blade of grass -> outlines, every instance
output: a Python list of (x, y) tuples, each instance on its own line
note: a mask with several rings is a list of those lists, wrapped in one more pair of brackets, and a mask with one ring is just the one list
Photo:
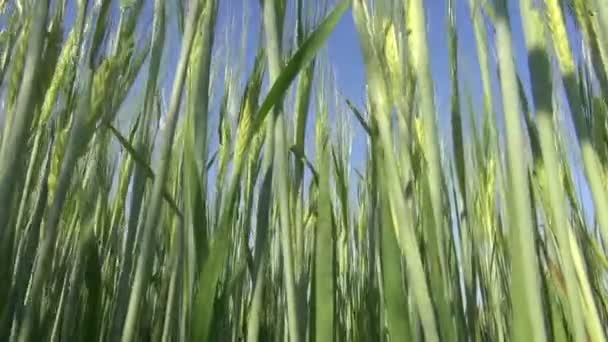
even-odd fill
[(140, 253), (138, 257), (135, 276), (121, 340), (125, 342), (132, 341), (135, 337), (136, 327), (142, 299), (144, 286), (148, 283), (149, 278), (151, 259), (152, 239), (160, 215), (161, 199), (171, 160), (172, 147), (177, 123), (177, 115), (180, 107), (185, 78), (196, 26), (199, 15), (199, 1), (192, 0), (188, 16), (186, 30), (184, 35), (171, 98), (171, 102), (167, 113), (163, 144), (160, 148), (160, 159), (159, 168), (156, 174), (146, 213), (145, 223), (143, 228)]
[(511, 245), (512, 272), (511, 295), (515, 312), (512, 330), (514, 339), (528, 337), (535, 341), (543, 341), (547, 339), (542, 316), (539, 287), (539, 271), (536, 264), (529, 261), (534, 260), (536, 255), (533, 237), (535, 228), (532, 223), (530, 196), (528, 191), (526, 162), (521, 157), (521, 151), (525, 150), (523, 135), (515, 68), (512, 51), (512, 40), (506, 1), (500, 0), (496, 3), (496, 44), (498, 51), (499, 70), (507, 137), (507, 152), (509, 183), (511, 193), (508, 199)]

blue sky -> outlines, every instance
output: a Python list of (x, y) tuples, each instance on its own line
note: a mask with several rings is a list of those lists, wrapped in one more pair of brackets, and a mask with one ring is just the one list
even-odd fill
[[(337, 85), (344, 97), (349, 99), (360, 107), (364, 107), (365, 89), (365, 72), (356, 29), (350, 9), (344, 16), (329, 39), (326, 48), (326, 53), (336, 77)], [(435, 101), (441, 135), (445, 138), (449, 137), (450, 86), (447, 35), (447, 0), (427, 0), (425, 3), (432, 73), (435, 87)], [(258, 44), (261, 10), (258, 0), (220, 0), (216, 46), (216, 50), (222, 48), (227, 33), (233, 39), (240, 39), (242, 26), (243, 17), (247, 17), (248, 22), (246, 27), (248, 38), (246, 51), (230, 51), (229, 54), (242, 54), (248, 61), (249, 67), (252, 64)], [(456, 22), (459, 38), (459, 58), (460, 78), (463, 90), (471, 93), (476, 109), (480, 109), (482, 101), (481, 87), (474, 36), (469, 17), (468, 0), (456, 0)], [(180, 45), (180, 37), (177, 31), (175, 4), (177, 0), (167, 0), (167, 11), (169, 15), (166, 56), (163, 63), (164, 73), (164, 88), (166, 95), (170, 93)], [(509, 1), (512, 21), (513, 38), (517, 65), (525, 84), (527, 85), (527, 70), (524, 40), (522, 35), (517, 6), (518, 1)], [(152, 24), (153, 0), (146, 0), (140, 30), (150, 33)], [(68, 0), (68, 24), (73, 21), (76, 0)], [(114, 25), (118, 20), (118, 8), (114, 7)], [(499, 91), (496, 75), (492, 75), (494, 79), (495, 92)], [(497, 97), (496, 109), (500, 112), (501, 104)], [(240, 45), (236, 42), (231, 42), (233, 50)], [(489, 27), (490, 37), (490, 46), (493, 46), (491, 31)], [(489, 53), (491, 58), (495, 55), (492, 49)]]
[[(424, 3), (426, 10), (428, 41), (430, 50), (430, 60), (435, 89), (435, 100), (440, 136), (446, 152), (450, 145), (450, 100), (451, 96), (449, 70), (447, 32), (447, 0), (426, 0)], [(339, 23), (327, 44), (325, 53), (336, 77), (337, 86), (343, 96), (363, 108), (365, 96), (365, 71), (356, 30), (353, 20), (352, 14), (349, 10)], [(232, 50), (228, 54), (240, 54), (251, 66), (258, 44), (261, 10), (258, 0), (220, 0), (216, 48), (220, 48), (225, 41), (228, 27), (232, 27), (232, 32), (228, 33), (231, 39), (238, 39), (242, 32), (233, 32), (245, 29), (248, 35), (247, 49), (240, 51), (238, 42), (231, 42)], [(456, 24), (459, 41), (459, 64), (462, 95), (471, 94), (477, 115), (481, 113), (482, 101), (481, 81), (479, 72), (474, 35), (470, 20), (467, 0), (456, 0)], [(177, 31), (175, 11), (177, 0), (167, 0), (169, 19), (166, 54), (163, 64), (165, 97), (169, 95), (180, 46), (180, 36)], [(518, 1), (509, 1), (516, 65), (529, 95), (526, 52), (519, 14)], [(358, 168), (362, 166), (365, 153), (365, 140), (362, 131), (353, 119), (354, 136), (353, 151), (353, 165)], [(140, 32), (151, 32), (153, 0), (146, 0)], [(76, 0), (68, 0), (66, 25), (70, 26), (74, 19), (76, 4)], [(490, 49), (491, 67), (495, 68), (492, 28), (488, 26)], [(498, 125), (502, 122), (500, 115), (502, 104), (499, 96), (495, 96), (495, 109), (498, 114)], [(495, 69), (492, 71), (494, 94), (500, 94)], [(113, 14), (114, 26), (118, 21), (118, 0), (114, 1)], [(241, 24), (243, 18), (249, 18), (246, 27)], [(0, 17), (0, 26), (4, 26), (6, 18)], [(567, 126), (571, 128), (571, 123), (567, 119)], [(212, 119), (211, 129), (215, 132)], [(229, 25), (234, 21), (237, 25)], [(464, 117), (469, 113), (463, 112)], [(315, 138), (308, 138), (309, 142)]]
[[(337, 85), (344, 96), (364, 108), (365, 70), (351, 11), (348, 11), (336, 28), (326, 46), (329, 61), (336, 76)], [(447, 31), (447, 0), (425, 0), (424, 4), (426, 8), (427, 28), (433, 79), (435, 87), (436, 103), (439, 125), (443, 137), (449, 135), (450, 84), (449, 73)], [(456, 0), (456, 21), (459, 38), (460, 83), (465, 86), (460, 91), (466, 90), (472, 94), (476, 108), (481, 108), (481, 82), (479, 74), (475, 41), (469, 17), (468, 0)], [(244, 27), (238, 23), (247, 15), (249, 22), (246, 28), (249, 39), (244, 57), (252, 63), (258, 42), (261, 9), (258, 0), (220, 0), (217, 47), (231, 21), (237, 21), (236, 29)], [(175, 18), (176, 0), (167, 0), (167, 11), (169, 15), (169, 27), (167, 41), (167, 54), (164, 61), (165, 91), (170, 91), (180, 45)], [(516, 52), (516, 63), (526, 88), (528, 83), (528, 76), (524, 42), (519, 17), (518, 1), (508, 1), (511, 14), (514, 47)], [(150, 32), (152, 24), (152, 12), (153, 0), (146, 0), (142, 23), (139, 30)], [(70, 27), (75, 15), (76, 0), (68, 0), (66, 24)], [(114, 27), (118, 21), (118, 6), (119, 0), (115, 0), (113, 11)], [(496, 76), (493, 73), (495, 92), (499, 92)], [(232, 32), (230, 37), (240, 37), (242, 32)], [(497, 96), (496, 110), (501, 111), (501, 105)], [(6, 19), (3, 15), (0, 19), (0, 26), (4, 26)], [(490, 46), (493, 46), (491, 28), (489, 28), (490, 36)], [(495, 56), (492, 47), (489, 56)]]
[[(449, 70), (447, 30), (447, 0), (425, 0), (424, 4), (426, 10), (427, 30), (430, 53), (431, 71), (434, 83), (436, 112), (441, 142), (445, 153), (450, 153), (451, 147), (450, 106), (451, 89)], [(365, 108), (365, 72), (358, 37), (350, 9), (344, 16), (327, 42), (325, 53), (336, 77), (337, 86), (344, 98), (349, 99), (361, 108)], [(471, 96), (476, 116), (481, 116), (483, 96), (474, 34), (469, 15), (468, 0), (455, 0), (458, 41), (460, 87), (461, 95)], [(241, 36), (242, 20), (247, 17), (246, 29), (248, 35), (247, 50), (228, 52), (241, 54), (252, 64), (258, 44), (261, 10), (258, 0), (220, 0), (216, 49), (225, 42), (227, 28), (232, 27), (229, 34), (234, 40)], [(525, 43), (519, 13), (518, 1), (508, 1), (516, 66), (530, 99), (530, 94)], [(488, 32), (490, 64), (497, 121), (498, 126), (502, 126), (502, 105), (499, 86), (496, 71), (493, 28), (487, 26)], [(179, 51), (179, 37), (175, 29), (175, 16), (171, 18), (168, 45), (171, 52), (165, 62), (166, 71), (165, 88), (168, 92), (171, 86), (172, 72), (175, 68), (176, 56)], [(366, 144), (365, 135), (356, 122), (352, 120), (353, 133), (352, 166), (360, 170), (365, 162)], [(466, 101), (461, 101), (464, 118), (469, 115)], [(314, 132), (314, 122), (310, 119), (308, 133)], [(307, 146), (313, 160), (314, 146)], [(314, 139), (310, 135), (306, 140), (313, 143)], [(581, 183), (583, 193), (589, 193)], [(235, 42), (230, 42), (234, 47), (240, 46)], [(231, 21), (237, 25), (230, 25)]]
[[(444, 145), (450, 141), (450, 122), (449, 117), (451, 92), (450, 88), (447, 35), (447, 0), (425, 0), (424, 4), (426, 8), (427, 28), (433, 80), (435, 88), (435, 101), (440, 132)], [(352, 14), (349, 10), (342, 19), (327, 43), (326, 52), (336, 78), (338, 88), (344, 97), (349, 99), (364, 109), (365, 87), (365, 72), (356, 29), (354, 25)], [(235, 32), (245, 28), (248, 35), (247, 49), (243, 51), (229, 51), (228, 54), (240, 54), (252, 64), (258, 43), (261, 10), (259, 0), (220, 0), (216, 46), (216, 50), (225, 45), (226, 30), (232, 26), (232, 32), (228, 33), (232, 39), (239, 39), (241, 32)], [(482, 108), (481, 80), (479, 73), (475, 41), (469, 15), (468, 0), (456, 0), (456, 23), (459, 39), (459, 64), (462, 95), (471, 93), (476, 111)], [(169, 17), (166, 55), (163, 63), (164, 85), (165, 94), (169, 96), (180, 45), (180, 36), (177, 31), (176, 18), (176, 0), (166, 0)], [(527, 89), (528, 77), (525, 46), (519, 16), (518, 1), (508, 1), (510, 8), (516, 64)], [(140, 28), (140, 32), (150, 33), (152, 24), (153, 0), (146, 0)], [(76, 0), (68, 0), (66, 25), (70, 27), (75, 15)], [(494, 56), (492, 28), (488, 27), (490, 46), (489, 54), (492, 60)], [(113, 10), (114, 27), (118, 21), (118, 6), (119, 0), (115, 0)], [(502, 106), (499, 96), (495, 96), (495, 109), (500, 114)], [(494, 94), (500, 93), (495, 73), (493, 71)], [(241, 23), (245, 16), (249, 19), (246, 28)], [(231, 41), (233, 49), (238, 48), (239, 44)], [(1, 18), (0, 25), (6, 18)], [(355, 136), (356, 142), (360, 140)], [(309, 0), (315, 2), (321, 0)], [(335, 2), (339, 0), (329, 0)]]
[[(351, 11), (347, 11), (327, 43), (326, 50), (328, 58), (336, 77), (337, 86), (344, 97), (349, 99), (364, 109), (365, 89), (365, 71), (357, 33)], [(449, 69), (447, 31), (447, 0), (430, 0), (425, 2), (432, 74), (435, 87), (435, 100), (441, 137), (444, 145), (450, 142), (450, 123), (449, 116), (451, 91)], [(476, 49), (473, 30), (470, 22), (468, 1), (456, 1), (456, 22), (459, 38), (459, 54), (461, 83), (466, 85), (472, 96), (477, 109), (482, 108), (481, 80), (479, 74)], [(230, 1), (221, 1), (219, 26), (241, 15), (243, 11), (248, 10), (250, 15), (249, 30), (250, 40), (247, 58), (252, 61), (258, 43), (256, 30), (259, 29), (261, 9), (258, 1), (252, 0), (248, 4), (240, 6)], [(518, 15), (513, 15), (513, 32), (515, 48), (518, 53), (516, 57), (518, 66), (524, 79), (527, 75), (525, 67), (525, 48)], [(358, 129), (357, 123), (353, 122), (354, 133), (353, 160), (355, 167), (361, 167), (365, 153), (365, 141), (362, 130)], [(518, 8), (511, 7), (512, 14), (518, 14)], [(496, 99), (496, 107), (500, 112), (500, 102)], [(494, 77), (496, 93), (498, 90), (498, 83)], [(510, 1), (511, 6), (516, 6), (517, 1)], [(494, 54), (491, 50), (489, 54), (492, 58)], [(237, 37), (241, 33), (236, 31)]]
[[(342, 19), (327, 43), (327, 54), (332, 68), (336, 75), (337, 84), (343, 95), (361, 107), (364, 107), (365, 89), (365, 72), (356, 29), (353, 20), (352, 14), (349, 10)], [(435, 100), (438, 116), (438, 121), (442, 136), (449, 136), (450, 87), (447, 32), (447, 2), (443, 0), (430, 0), (425, 2), (432, 72), (435, 88)], [(460, 74), (461, 82), (471, 93), (477, 109), (481, 107), (482, 96), (481, 91), (481, 80), (479, 74), (475, 41), (472, 27), (470, 23), (468, 1), (456, 1), (456, 17), (459, 40), (459, 46)], [(223, 21), (238, 15), (248, 6), (250, 14), (250, 22), (249, 26), (251, 39), (248, 52), (251, 61), (257, 45), (257, 33), (252, 33), (259, 28), (260, 14), (259, 1), (251, 0), (248, 5), (240, 6), (231, 1), (223, 1), (220, 10), (220, 28)], [(513, 27), (514, 46), (517, 53), (516, 62), (524, 81), (527, 80), (525, 47), (518, 14), (517, 1), (509, 1), (511, 8)], [(498, 92), (498, 84), (494, 74), (494, 87)], [(496, 102), (496, 106), (500, 111), (500, 102)], [(493, 57), (494, 53), (490, 50), (489, 55)], [(489, 46), (494, 46), (492, 41)]]

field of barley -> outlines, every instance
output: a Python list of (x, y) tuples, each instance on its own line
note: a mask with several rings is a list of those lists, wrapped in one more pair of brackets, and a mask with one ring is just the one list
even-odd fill
[[(604, 342), (608, 333), (608, 1), (595, 0), (0, 0), (0, 341), (290, 341), (585, 341)], [(360, 98), (350, 98), (336, 79), (336, 65), (327, 48), (341, 21), (351, 21), (362, 77)], [(430, 27), (443, 29), (445, 56), (440, 59)], [(441, 6), (444, 16), (428, 15), (431, 7)]]

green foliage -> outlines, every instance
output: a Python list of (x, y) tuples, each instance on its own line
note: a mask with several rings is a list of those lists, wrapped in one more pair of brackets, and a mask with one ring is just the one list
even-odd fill
[[(602, 0), (522, 0), (512, 4), (507, 0), (446, 0), (447, 18), (427, 18), (428, 0), (343, 1), (265, 0), (230, 13), (240, 17), (220, 21), (222, 0), (165, 1), (161, 0), (0, 1), (0, 84), (2, 132), (0, 151), (0, 280), (0, 341), (92, 341), (428, 341), (605, 341), (608, 322), (608, 76), (608, 13)], [(344, 99), (323, 48), (346, 13), (352, 13), (365, 66), (366, 88), (365, 99)], [(426, 26), (440, 20), (446, 23), (450, 109), (440, 114), (431, 63), (434, 58)], [(476, 44), (479, 80), (463, 75), (467, 61), (461, 51), (464, 38)], [(240, 54), (249, 37), (249, 9), (259, 11), (257, 55)], [(527, 62), (520, 71), (513, 32), (521, 22)], [(451, 134), (444, 134), (437, 122), (449, 115)], [(460, 18), (457, 7), (467, 5), (471, 16)], [(472, 25), (471, 37), (463, 37), (462, 25)], [(571, 46), (584, 46), (581, 59)], [(365, 162), (356, 170), (354, 154)], [(179, 54), (171, 51), (178, 36)]]

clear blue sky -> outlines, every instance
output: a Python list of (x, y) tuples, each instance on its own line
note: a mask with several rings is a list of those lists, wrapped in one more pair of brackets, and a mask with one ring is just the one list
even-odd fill
[[(442, 144), (449, 149), (451, 141), (449, 113), (451, 92), (450, 88), (447, 35), (447, 0), (426, 0), (425, 3), (432, 73), (435, 89), (435, 101)], [(353, 21), (352, 14), (349, 10), (339, 23), (327, 44), (326, 52), (336, 76), (337, 85), (343, 95), (363, 109), (365, 94), (365, 71), (356, 30)], [(234, 56), (238, 54), (247, 60), (250, 67), (258, 45), (261, 9), (258, 0), (220, 0), (216, 48), (226, 50), (226, 38), (228, 33), (231, 50), (220, 52)], [(482, 102), (482, 92), (474, 36), (470, 20), (467, 0), (456, 0), (456, 24), (459, 41), (459, 62), (461, 90), (471, 94), (477, 114), (481, 114)], [(167, 0), (169, 19), (166, 54), (163, 65), (164, 69), (164, 88), (167, 96), (170, 91), (180, 45), (176, 22), (176, 0)], [(529, 95), (526, 53), (519, 13), (518, 1), (509, 1), (516, 65)], [(365, 140), (362, 131), (353, 119), (354, 136), (353, 149), (353, 167), (361, 168), (365, 154)], [(143, 16), (143, 24), (138, 28), (143, 31), (151, 31), (153, 1), (146, 0)], [(76, 0), (68, 0), (68, 27), (73, 20)], [(247, 49), (240, 51), (238, 41), (242, 35), (243, 28), (248, 35)], [(493, 60), (495, 53), (492, 29), (488, 27), (490, 46), (489, 56)], [(502, 106), (499, 96), (495, 96), (495, 109), (499, 116), (498, 124), (502, 121), (500, 114)], [(493, 72), (494, 93), (499, 94), (498, 82), (495, 70)], [(119, 11), (115, 6), (113, 16), (116, 25)], [(243, 27), (242, 22), (245, 17), (249, 19), (247, 25)], [(583, 185), (582, 192), (588, 194), (587, 188)], [(569, 130), (572, 130), (571, 123), (567, 119)], [(213, 118), (211, 128), (215, 134)], [(492, 68), (496, 67), (492, 60)], [(222, 91), (217, 90), (216, 96)]]
[[(449, 117), (451, 92), (450, 87), (447, 33), (447, 0), (426, 0), (425, 4), (433, 80), (435, 85), (435, 102), (437, 110), (439, 128), (444, 146), (451, 142)], [(351, 100), (361, 108), (364, 108), (365, 90), (365, 72), (356, 29), (353, 20), (352, 14), (349, 10), (339, 23), (327, 44), (327, 54), (337, 79), (337, 84), (343, 96)], [(468, 1), (455, 1), (457, 26), (459, 38), (460, 80), (471, 94), (477, 110), (482, 108), (481, 80), (479, 74), (476, 49), (473, 30), (470, 22)], [(248, 2), (243, 1), (244, 5), (239, 5), (231, 1), (222, 1), (219, 14), (219, 27), (239, 16), (246, 10), (250, 13), (249, 31), (250, 39), (248, 57), (252, 61), (258, 41), (256, 31), (259, 27), (261, 10), (258, 1), (252, 0)], [(518, 14), (517, 1), (509, 1), (513, 21), (512, 25), (517, 65), (524, 80), (527, 80), (525, 47)], [(353, 147), (353, 157), (356, 167), (361, 166), (361, 158), (364, 154), (365, 144), (361, 131), (354, 121), (355, 135)], [(494, 77), (495, 90), (498, 91), (498, 80)], [(501, 104), (497, 98), (496, 108), (499, 112)], [(490, 51), (489, 55), (493, 58), (494, 52)], [(241, 33), (236, 31), (237, 37)]]
[[(360, 107), (364, 107), (365, 72), (356, 29), (350, 9), (342, 19), (327, 43), (327, 54), (337, 79), (337, 85), (344, 97), (348, 98)], [(447, 34), (447, 0), (426, 0), (425, 4), (433, 80), (435, 85), (435, 101), (440, 129), (444, 138), (448, 138), (449, 132), (450, 87)], [(216, 49), (226, 49), (225, 36), (229, 33), (232, 46), (228, 54), (241, 54), (247, 59), (250, 67), (253, 61), (258, 43), (261, 10), (258, 0), (220, 0), (216, 45)], [(460, 88), (470, 92), (477, 108), (481, 108), (481, 80), (479, 74), (475, 41), (469, 17), (468, 0), (456, 0), (456, 16), (459, 41), (460, 81), (466, 88)], [(165, 91), (170, 91), (180, 45), (175, 16), (175, 0), (167, 0), (169, 19), (169, 28), (167, 40), (168, 53), (164, 59), (165, 77)], [(517, 65), (526, 86), (528, 77), (524, 42), (519, 17), (518, 1), (509, 1), (512, 21), (512, 26)], [(147, 0), (144, 10), (142, 30), (151, 30), (153, 1)], [(249, 18), (246, 29), (248, 37), (247, 48), (244, 52), (237, 49), (241, 35), (243, 17)], [(499, 91), (496, 75), (493, 75), (495, 91)], [(490, 46), (494, 46), (490, 27)], [(496, 106), (500, 112), (501, 103), (497, 101)], [(492, 58), (494, 54), (493, 47), (489, 53)], [(117, 10), (113, 18), (119, 17)], [(76, 6), (69, 6), (71, 11)]]
[[(432, 73), (435, 87), (435, 100), (440, 131), (444, 145), (450, 142), (449, 114), (451, 93), (450, 88), (447, 33), (447, 0), (426, 0), (425, 3)], [(344, 97), (349, 99), (362, 108), (364, 107), (365, 71), (356, 30), (353, 20), (352, 14), (349, 10), (337, 26), (326, 47), (329, 60), (337, 79), (337, 85)], [(226, 50), (226, 34), (230, 36), (230, 51), (221, 53), (241, 54), (251, 66), (258, 44), (261, 8), (259, 0), (220, 0), (216, 48)], [(481, 82), (479, 73), (475, 41), (469, 17), (468, 0), (456, 0), (456, 23), (459, 39), (459, 51), (461, 91), (466, 91), (472, 95), (476, 110), (482, 108)], [(180, 36), (177, 31), (176, 18), (176, 0), (167, 0), (167, 11), (169, 18), (166, 55), (163, 63), (164, 87), (166, 95), (170, 92), (180, 46)], [(516, 65), (527, 89), (528, 77), (525, 48), (519, 15), (518, 1), (508, 1), (511, 15), (514, 47), (516, 52)], [(142, 23), (139, 28), (140, 32), (146, 31), (150, 33), (152, 24), (153, 0), (145, 0), (145, 4)], [(76, 0), (68, 0), (66, 25), (70, 27), (75, 15)], [(244, 28), (248, 36), (247, 49), (243, 51), (238, 51), (240, 36)], [(494, 57), (492, 28), (488, 28), (490, 43), (489, 57)], [(115, 0), (113, 10), (114, 27), (118, 21), (118, 6), (119, 0)], [(501, 112), (502, 104), (496, 95), (496, 112)], [(495, 93), (499, 93), (498, 85), (495, 73), (493, 73)], [(248, 17), (247, 27), (242, 26), (243, 17)], [(307, 0), (314, 2), (326, 2), (326, 0)], [(354, 150), (360, 139), (356, 136)]]
[[(451, 142), (450, 111), (451, 88), (449, 70), (447, 31), (447, 0), (425, 0), (424, 4), (426, 9), (427, 30), (430, 53), (431, 72), (434, 81), (437, 118), (441, 141), (445, 153), (449, 153)], [(365, 72), (357, 34), (350, 9), (342, 19), (327, 43), (326, 52), (333, 70), (336, 76), (337, 86), (344, 97), (349, 99), (361, 108), (364, 108), (365, 90)], [(458, 41), (460, 87), (461, 95), (471, 95), (476, 115), (481, 115), (483, 96), (474, 35), (469, 14), (468, 0), (455, 0)], [(247, 48), (244, 55), (251, 65), (255, 55), (259, 36), (261, 9), (258, 0), (220, 0), (216, 48), (225, 42), (226, 27), (233, 27), (231, 37), (239, 40), (242, 19), (245, 15), (249, 19), (246, 28), (248, 36)], [(530, 94), (525, 43), (519, 13), (518, 1), (508, 1), (516, 66), (530, 99)], [(364, 133), (355, 120), (352, 120), (354, 136), (352, 148), (352, 166), (358, 169), (363, 167), (366, 149), (366, 142)], [(488, 25), (489, 53), (491, 61), (491, 68), (495, 68), (495, 54), (493, 28)], [(166, 84), (168, 89), (172, 78), (171, 72), (174, 68), (175, 58), (167, 58), (167, 74)], [(500, 96), (495, 96), (495, 110), (498, 116), (498, 124), (502, 126), (502, 104)], [(174, 47), (169, 51), (178, 52), (179, 43), (174, 24), (169, 44)], [(492, 69), (493, 87), (494, 94), (500, 94), (496, 69)], [(588, 198), (588, 190), (584, 184), (580, 184), (582, 174), (577, 172), (580, 188), (584, 198)], [(464, 117), (469, 115), (466, 101), (461, 101)], [(572, 135), (572, 126), (569, 119), (566, 123)], [(310, 153), (314, 153), (314, 146), (307, 146)], [(314, 128), (311, 119), (308, 132)], [(308, 138), (309, 143), (315, 139)], [(230, 25), (231, 21), (237, 25)]]

